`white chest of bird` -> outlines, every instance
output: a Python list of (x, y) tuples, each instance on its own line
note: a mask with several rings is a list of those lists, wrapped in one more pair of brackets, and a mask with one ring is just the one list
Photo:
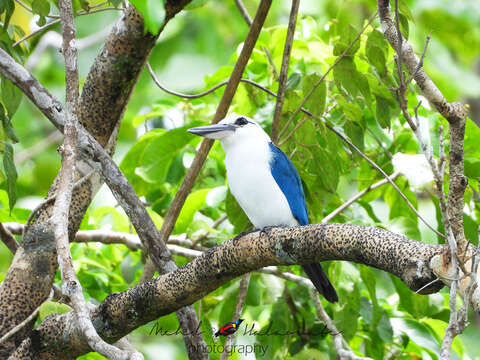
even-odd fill
[(230, 190), (252, 223), (257, 228), (263, 228), (267, 226), (297, 226), (298, 224), (291, 211), (288, 201), (273, 177), (270, 168), (270, 163), (272, 155), (268, 144), (270, 140), (268, 137), (253, 136), (246, 137), (240, 141), (221, 141), (226, 155), (225, 162)]

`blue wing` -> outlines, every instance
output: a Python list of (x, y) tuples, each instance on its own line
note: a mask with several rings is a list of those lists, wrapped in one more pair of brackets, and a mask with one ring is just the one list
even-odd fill
[(299, 223), (300, 225), (304, 225), (308, 224), (308, 217), (304, 193), (301, 181), (298, 173), (292, 162), (290, 160), (280, 149), (270, 142), (269, 147), (273, 154), (270, 165), (272, 175), (285, 196), (287, 200), (293, 215)]

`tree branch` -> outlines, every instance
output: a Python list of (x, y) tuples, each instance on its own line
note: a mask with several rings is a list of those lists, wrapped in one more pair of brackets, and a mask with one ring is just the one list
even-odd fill
[(0, 238), (2, 241), (9, 249), (14, 255), (18, 247), (18, 244), (16, 240), (8, 229), (9, 228), (5, 228), (4, 224), (0, 222)]
[[(232, 322), (233, 322), (240, 318), (242, 313), (248, 290), (249, 283), (250, 279), (250, 273), (248, 273), (243, 275), (239, 286), (239, 290), (235, 307), (234, 313), (232, 318)], [(224, 350), (221, 355), (220, 360), (228, 360), (228, 352), (231, 347), (233, 343), (234, 337), (229, 335), (225, 341)]]
[[(358, 193), (348, 200), (322, 219), (321, 223), (323, 224), (327, 223), (344, 210), (356, 201), (367, 193), (375, 189), (388, 183), (388, 179), (383, 179), (369, 186)], [(393, 180), (397, 178), (400, 174), (398, 171), (389, 176)]]
[[(113, 152), (120, 119), (146, 59), (155, 43), (156, 38), (144, 32), (143, 19), (131, 5), (126, 10), (121, 18), (113, 28), (103, 48), (95, 61), (85, 82), (79, 107), (79, 119), (98, 139), (102, 144), (109, 146), (109, 151)], [(57, 267), (55, 248), (53, 234), (47, 223), (53, 207), (48, 206), (39, 215), (33, 226), (24, 235), (22, 245), (17, 251), (6, 277), (0, 287), (0, 335), (22, 321), (45, 300), (49, 293)], [(21, 65), (17, 64), (4, 51), (0, 49), (0, 72), (5, 75), (25, 93), (58, 128), (63, 129), (63, 109), (61, 103), (52, 97)], [(101, 184), (99, 177), (95, 175), (92, 179), (74, 192), (70, 209), (69, 228), (70, 236), (76, 231), (93, 196)], [(190, 1), (181, 0), (176, 2), (165, 2), (166, 15), (164, 25)], [(88, 165), (80, 161), (76, 166), (78, 178), (90, 171)], [(12, 348), (0, 348), (0, 357), (7, 357)], [(57, 188), (55, 182), (48, 195), (54, 194)], [(24, 334), (19, 333), (14, 340), (18, 342)]]
[(293, 41), (296, 25), (299, 6), (300, 0), (292, 0), (292, 2), (289, 20), (282, 61), (279, 79), (278, 78), (279, 85), (277, 93), (277, 98), (273, 120), (272, 126), (271, 137), (273, 142), (277, 144), (278, 138), (278, 134), (286, 88), (286, 83), (288, 75), (288, 70)]
[[(111, 294), (92, 314), (92, 319), (102, 337), (110, 342), (116, 341), (139, 326), (194, 302), (233, 278), (269, 265), (282, 265), (303, 264), (315, 261), (336, 260), (354, 261), (378, 268), (398, 276), (413, 290), (419, 289), (436, 278), (430, 267), (430, 262), (433, 257), (442, 255), (446, 250), (445, 245), (431, 245), (418, 242), (385, 230), (372, 227), (342, 224), (319, 224), (293, 228), (273, 228), (267, 231), (250, 233), (226, 242), (209, 250), (174, 272), (165, 274), (153, 280), (145, 282), (122, 293)], [(22, 345), (19, 352), (25, 354), (35, 351), (38, 356), (46, 352), (53, 353), (59, 359), (75, 357), (89, 350), (75, 328), (67, 326), (72, 320), (71, 312), (46, 319)], [(421, 290), (423, 294), (435, 293), (443, 286), (443, 282), (437, 282)], [(15, 354), (11, 359), (23, 359)], [(73, 343), (68, 339), (78, 339)]]
[(74, 183), (74, 171), (77, 148), (77, 105), (79, 93), (78, 71), (77, 64), (76, 32), (74, 21), (72, 3), (68, 0), (60, 0), (59, 5), (62, 27), (63, 44), (62, 48), (65, 60), (66, 96), (66, 108), (64, 132), (65, 138), (61, 151), (62, 155), (62, 167), (58, 176), (57, 193), (52, 213), (51, 222), (56, 243), (57, 255), (62, 278), (62, 293), (69, 299), (75, 314), (76, 322), (91, 349), (113, 360), (126, 360), (130, 358), (129, 354), (103, 341), (97, 333), (92, 323), (81, 285), (76, 276), (70, 251), (68, 231), (68, 218)]
[(360, 357), (355, 355), (343, 337), (341, 333), (337, 328), (334, 323), (325, 310), (321, 303), (320, 299), (317, 292), (315, 288), (311, 290), (312, 298), (314, 299), (316, 310), (319, 317), (324, 321), (325, 325), (329, 331), (331, 336), (333, 337), (333, 341), (337, 354), (339, 360), (373, 360), (370, 358)]

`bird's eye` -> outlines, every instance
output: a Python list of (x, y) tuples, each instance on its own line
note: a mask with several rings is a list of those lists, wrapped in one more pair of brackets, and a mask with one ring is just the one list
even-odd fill
[(240, 126), (244, 126), (244, 125), (248, 124), (248, 120), (247, 119), (243, 117), (240, 117), (236, 119), (235, 124), (236, 125)]

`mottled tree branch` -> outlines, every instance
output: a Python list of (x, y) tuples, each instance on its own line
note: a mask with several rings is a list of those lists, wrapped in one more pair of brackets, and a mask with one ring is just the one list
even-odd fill
[[(102, 145), (108, 145), (109, 151), (113, 152), (120, 119), (148, 55), (155, 43), (156, 37), (144, 33), (143, 20), (133, 7), (129, 7), (112, 30), (102, 50), (95, 60), (84, 85), (78, 111), (79, 121), (96, 136)], [(5, 279), (0, 287), (0, 336), (21, 322), (48, 297), (57, 267), (55, 246), (52, 228), (47, 224), (53, 210), (51, 205), (41, 211), (35, 222), (25, 232), (22, 244), (17, 251)], [(0, 72), (20, 88), (59, 129), (63, 131), (64, 113), (62, 105), (43, 88), (34, 77), (20, 65), (15, 63), (7, 53), (0, 49)], [(93, 176), (89, 181), (73, 192), (69, 218), (69, 235), (73, 237), (93, 196), (101, 185), (100, 176)], [(0, 347), (0, 358), (6, 358), (31, 328), (26, 328)], [(165, 2), (166, 16), (164, 25), (190, 1), (183, 0), (176, 2)], [(76, 164), (76, 179), (92, 171), (84, 161)], [(57, 190), (57, 180), (50, 189), (48, 196), (53, 196)]]
[[(342, 224), (318, 224), (292, 228), (273, 228), (266, 231), (250, 233), (226, 242), (209, 250), (174, 272), (168, 273), (121, 293), (111, 294), (92, 314), (92, 319), (101, 337), (110, 342), (116, 341), (139, 326), (159, 317), (173, 312), (186, 305), (191, 304), (228, 281), (232, 279), (265, 266), (301, 264), (317, 261), (336, 260), (353, 261), (378, 268), (400, 277), (411, 290), (419, 289), (436, 278), (430, 266), (431, 259), (449, 250), (443, 245), (430, 245), (415, 241), (389, 231), (372, 227)], [(68, 339), (80, 339), (76, 329), (68, 326), (72, 320), (71, 312), (63, 315), (50, 317), (27, 338), (12, 359), (27, 359), (19, 354), (37, 353), (37, 359), (43, 359), (43, 354), (55, 355), (59, 359), (74, 357), (88, 351), (88, 345), (82, 340), (73, 343)], [(420, 291), (424, 294), (434, 293), (445, 285), (441, 282), (436, 282)]]
[(68, 217), (74, 184), (74, 175), (77, 150), (77, 111), (79, 91), (79, 86), (77, 60), (76, 35), (73, 13), (73, 6), (70, 0), (60, 0), (59, 5), (62, 27), (63, 44), (62, 48), (65, 61), (66, 96), (66, 106), (64, 130), (65, 139), (61, 148), (62, 164), (58, 177), (57, 193), (50, 222), (53, 229), (56, 244), (57, 256), (62, 279), (62, 294), (68, 298), (74, 310), (76, 321), (75, 325), (79, 327), (91, 349), (113, 360), (127, 360), (131, 357), (137, 359), (144, 359), (138, 352), (130, 354), (103, 341), (97, 333), (90, 318), (90, 314), (83, 293), (83, 289), (75, 273), (70, 248), (68, 230)]

